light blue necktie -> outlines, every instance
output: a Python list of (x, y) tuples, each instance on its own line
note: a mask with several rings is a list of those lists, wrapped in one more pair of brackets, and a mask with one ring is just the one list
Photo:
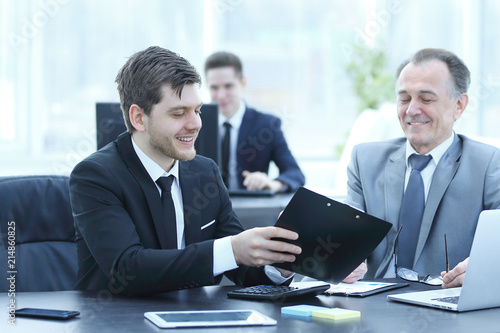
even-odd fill
[(403, 267), (412, 269), (416, 250), (416, 247), (420, 231), (425, 204), (424, 184), (421, 176), (421, 172), (428, 164), (433, 157), (429, 155), (422, 155), (412, 154), (409, 158), (409, 162), (412, 168), (409, 180), (403, 198), (400, 214), (399, 225), (403, 227), (398, 243), (397, 258), (396, 264), (400, 267)]

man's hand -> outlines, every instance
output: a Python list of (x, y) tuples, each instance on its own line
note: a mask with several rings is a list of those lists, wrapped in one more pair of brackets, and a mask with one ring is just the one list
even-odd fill
[(236, 263), (239, 265), (244, 264), (244, 265), (257, 267), (266, 265), (270, 265), (274, 263), (291, 262), (295, 261), (295, 255), (301, 254), (301, 248), (295, 245), (281, 241), (275, 240), (271, 240), (271, 238), (279, 238), (291, 240), (297, 240), (298, 234), (292, 231), (277, 227), (265, 227), (263, 228), (255, 228), (244, 231), (239, 234), (232, 236), (231, 241)]
[(363, 261), (354, 271), (345, 278), (342, 282), (347, 283), (353, 283), (357, 281), (362, 278), (366, 273), (368, 269), (367, 270), (367, 266)]
[(469, 259), (470, 258), (466, 258), (466, 259), (455, 266), (452, 270), (447, 273), (445, 271), (441, 272), (441, 276), (443, 277), (443, 281), (442, 288), (451, 288), (458, 287), (462, 286), (464, 279)]
[(266, 173), (260, 172), (250, 172), (245, 170), (241, 173), (244, 178), (243, 184), (247, 190), (252, 191), (262, 190), (265, 189), (269, 189), (274, 192), (280, 192), (284, 185), (281, 181), (274, 180), (270, 180)]

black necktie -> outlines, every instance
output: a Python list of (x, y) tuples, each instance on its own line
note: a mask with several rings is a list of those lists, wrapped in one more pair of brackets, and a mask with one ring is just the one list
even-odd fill
[(400, 214), (399, 224), (404, 226), (401, 232), (398, 243), (397, 260), (398, 267), (413, 268), (413, 263), (425, 206), (425, 197), (423, 181), (421, 175), (421, 171), (425, 168), (432, 158), (430, 155), (422, 155), (412, 154), (409, 158), (409, 162), (412, 168), (407, 186), (403, 198)]
[(222, 159), (221, 172), (223, 181), (227, 188), (228, 186), (229, 188), (229, 166), (230, 144), (231, 124), (228, 122), (224, 122), (223, 126), (225, 127), (225, 131), (221, 146), (222, 148)]
[[(174, 179), (174, 175), (171, 175), (167, 177), (160, 177), (156, 182), (162, 191), (161, 199), (162, 199), (163, 214), (163, 218), (166, 224), (167, 228), (167, 233), (166, 237), (169, 248), (177, 249), (177, 238), (176, 217), (174, 204), (172, 199), (171, 190), (172, 183)], [(162, 235), (158, 236), (162, 238)]]

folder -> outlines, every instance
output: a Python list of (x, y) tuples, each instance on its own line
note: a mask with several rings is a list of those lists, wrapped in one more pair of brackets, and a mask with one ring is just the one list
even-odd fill
[(275, 226), (295, 231), (300, 235), (296, 241), (283, 240), (302, 247), (302, 253), (296, 256), (295, 263), (276, 263), (274, 266), (327, 282), (335, 284), (340, 282), (345, 278), (360, 264), (368, 257), (383, 239), (391, 228), (392, 224), (322, 195), (301, 187), (297, 191), (275, 224)]

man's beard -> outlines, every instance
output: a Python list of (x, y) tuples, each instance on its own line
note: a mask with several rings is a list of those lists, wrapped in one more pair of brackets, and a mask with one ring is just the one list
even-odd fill
[(192, 160), (196, 156), (196, 152), (193, 146), (191, 150), (184, 152), (179, 150), (174, 144), (175, 138), (166, 137), (161, 135), (153, 126), (149, 131), (150, 141), (150, 145), (155, 149), (159, 151), (163, 154), (167, 156), (176, 160), (183, 161), (187, 161)]

